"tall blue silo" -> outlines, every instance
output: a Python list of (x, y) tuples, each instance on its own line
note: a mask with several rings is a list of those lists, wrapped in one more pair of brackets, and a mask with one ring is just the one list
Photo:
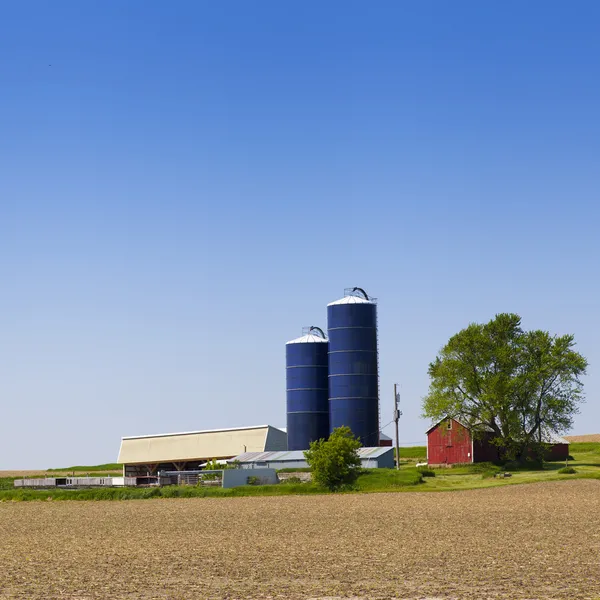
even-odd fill
[(328, 342), (322, 330), (316, 327), (310, 327), (305, 330), (302, 337), (286, 342), (286, 374), (287, 420), (288, 450), (308, 450), (311, 441), (329, 437), (328, 374)]
[(376, 300), (370, 297), (360, 288), (348, 288), (343, 298), (328, 305), (328, 325), (329, 347), (328, 362), (330, 431), (341, 426), (348, 426), (359, 439), (364, 447), (379, 446), (379, 392), (378, 371), (377, 310)]

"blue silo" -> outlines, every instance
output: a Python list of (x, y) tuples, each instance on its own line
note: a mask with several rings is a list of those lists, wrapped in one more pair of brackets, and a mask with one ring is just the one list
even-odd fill
[(359, 439), (364, 447), (379, 446), (379, 392), (378, 371), (377, 310), (376, 300), (370, 297), (360, 288), (348, 288), (343, 298), (328, 305), (328, 323), (329, 351), (328, 362), (330, 431), (341, 426), (348, 426)]
[(329, 437), (328, 374), (328, 342), (322, 330), (316, 327), (309, 327), (302, 337), (286, 342), (286, 382), (288, 450), (308, 450), (311, 441)]

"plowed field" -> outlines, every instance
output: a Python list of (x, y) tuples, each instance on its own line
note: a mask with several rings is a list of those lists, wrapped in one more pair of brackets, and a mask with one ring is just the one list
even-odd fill
[(61, 599), (319, 598), (328, 597), (389, 598), (445, 598), (578, 599), (600, 597), (600, 480), (579, 480), (459, 492), (332, 495), (325, 496), (213, 499), (172, 499), (114, 502), (48, 502), (0, 503), (0, 598)]
[(587, 443), (600, 443), (600, 434), (584, 434), (586, 435), (565, 436), (565, 439), (572, 443), (582, 442)]

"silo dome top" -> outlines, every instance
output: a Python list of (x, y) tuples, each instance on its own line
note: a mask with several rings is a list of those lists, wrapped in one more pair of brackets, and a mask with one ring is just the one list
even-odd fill
[(363, 289), (358, 287), (348, 288), (345, 290), (345, 294), (344, 298), (338, 300), (330, 303), (329, 302), (328, 306), (340, 305), (349, 304), (376, 304), (376, 298), (369, 297), (367, 293)]
[(328, 341), (322, 329), (318, 327), (312, 326), (303, 328), (303, 336), (287, 342), (286, 344), (305, 343), (327, 343)]
[(329, 341), (317, 335), (312, 334), (308, 334), (287, 342), (286, 344), (307, 343), (326, 343)]
[(329, 303), (328, 306), (347, 304), (374, 304), (373, 300), (369, 300), (356, 296), (345, 296), (345, 297), (336, 301)]

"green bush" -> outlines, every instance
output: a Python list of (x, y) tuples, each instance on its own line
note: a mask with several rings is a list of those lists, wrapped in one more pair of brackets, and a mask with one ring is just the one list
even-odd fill
[(312, 471), (312, 478), (315, 483), (331, 491), (339, 491), (354, 484), (359, 475), (361, 464), (358, 454), (358, 450), (361, 446), (360, 442), (352, 433), (349, 427), (344, 427), (335, 428), (327, 440), (322, 439), (311, 442), (310, 447), (305, 453), (306, 459)]
[(435, 471), (429, 468), (429, 467), (421, 466), (423, 467), (418, 467), (417, 470), (422, 476), (423, 477), (435, 477), (436, 475)]
[(575, 468), (571, 467), (564, 467), (560, 469), (559, 468), (558, 473), (563, 474), (576, 474), (577, 472)]

